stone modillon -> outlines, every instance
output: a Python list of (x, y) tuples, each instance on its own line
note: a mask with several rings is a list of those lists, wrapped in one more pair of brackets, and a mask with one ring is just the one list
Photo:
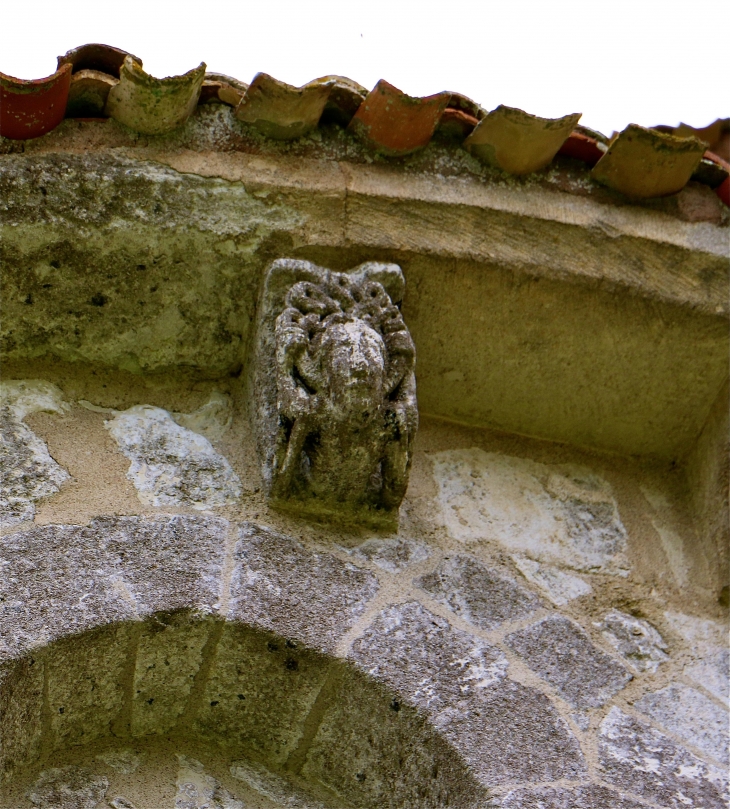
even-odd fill
[(415, 379), (415, 348), (400, 311), (404, 282), (399, 266), (369, 262), (347, 273), (334, 272), (303, 261), (282, 259), (269, 268), (260, 328), (256, 400), (259, 404), (259, 440), (272, 499), (282, 507), (347, 522), (394, 523), (407, 486), (418, 419)]

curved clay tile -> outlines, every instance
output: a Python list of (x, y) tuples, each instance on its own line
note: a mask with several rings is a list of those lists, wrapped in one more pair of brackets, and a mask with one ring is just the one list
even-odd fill
[(104, 117), (104, 111), (110, 89), (118, 83), (118, 79), (101, 71), (84, 69), (72, 75), (65, 117), (70, 118), (93, 118)]
[(705, 143), (695, 137), (680, 138), (630, 123), (611, 143), (607, 152), (592, 170), (592, 176), (599, 182), (630, 197), (637, 198), (647, 198), (665, 196), (677, 193), (685, 186), (700, 163), (706, 148)]
[(474, 155), (485, 163), (517, 175), (531, 173), (549, 165), (582, 116), (579, 112), (556, 119), (547, 119), (532, 115), (518, 109), (500, 105), (483, 119), (465, 142), (465, 147)]
[(323, 77), (320, 81), (332, 82), (330, 93), (321, 120), (325, 122), (332, 122), (347, 127), (368, 94), (367, 89), (351, 79), (335, 75)]
[(237, 107), (249, 86), (243, 82), (224, 74), (206, 72), (198, 103), (202, 104), (214, 102), (219, 102), (232, 107)]
[(431, 139), (452, 95), (446, 92), (423, 98), (409, 96), (384, 80), (380, 80), (374, 89), (370, 92), (350, 123), (349, 129), (363, 141), (384, 154), (394, 156), (406, 155), (427, 145)]
[(119, 79), (122, 65), (128, 56), (141, 67), (143, 63), (141, 59), (123, 50), (108, 45), (94, 43), (81, 46), (68, 51), (65, 55), (57, 57), (59, 69), (65, 64), (71, 64), (73, 73), (88, 70), (97, 71)]
[(595, 138), (577, 131), (573, 131), (568, 137), (558, 151), (558, 154), (576, 159), (592, 167), (599, 161), (607, 149), (606, 145)]
[(147, 74), (131, 56), (126, 56), (121, 69), (119, 82), (110, 90), (104, 113), (134, 130), (146, 134), (160, 134), (171, 131), (184, 123), (196, 107), (205, 73), (205, 63), (183, 75), (158, 79)]
[(35, 80), (22, 80), (0, 73), (0, 136), (11, 139), (22, 140), (38, 137), (55, 128), (64, 118), (69, 91), (72, 69), (70, 65), (63, 65), (52, 75), (46, 78)]
[(330, 94), (333, 82), (326, 79), (319, 79), (297, 88), (280, 81), (265, 73), (257, 73), (236, 110), (236, 118), (253, 126), (266, 136), (279, 140), (288, 140), (300, 137), (316, 127), (321, 117)]

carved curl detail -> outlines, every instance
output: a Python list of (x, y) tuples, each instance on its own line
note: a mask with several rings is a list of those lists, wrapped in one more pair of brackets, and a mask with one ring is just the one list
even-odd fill
[(405, 493), (418, 419), (415, 389), (415, 348), (400, 311), (382, 284), (374, 278), (324, 271), (320, 281), (305, 280), (294, 283), (286, 292), (283, 311), (276, 317), (274, 332), (278, 421), (279, 425), (272, 471), (272, 494), (277, 498), (311, 498), (331, 507), (391, 511), (397, 509)]

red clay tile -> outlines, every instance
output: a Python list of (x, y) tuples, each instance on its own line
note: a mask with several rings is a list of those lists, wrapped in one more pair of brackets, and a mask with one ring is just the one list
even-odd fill
[(205, 73), (205, 63), (183, 75), (158, 79), (147, 74), (131, 56), (126, 56), (122, 66), (119, 81), (109, 92), (105, 113), (137, 132), (154, 135), (171, 131), (184, 123), (196, 107)]
[(447, 107), (444, 111), (438, 125), (437, 130), (439, 134), (453, 139), (462, 142), (472, 133), (474, 129), (479, 123), (478, 119), (458, 109)]
[(380, 80), (374, 89), (370, 92), (350, 123), (349, 128), (355, 135), (374, 148), (384, 154), (392, 156), (406, 155), (427, 145), (431, 139), (451, 96), (451, 93), (441, 93), (423, 98), (415, 98), (407, 95), (384, 80)]
[(599, 182), (630, 197), (637, 198), (661, 197), (676, 193), (684, 187), (697, 168), (705, 150), (705, 144), (696, 138), (680, 138), (631, 124), (612, 141), (607, 152), (592, 170), (593, 177)]
[(592, 167), (597, 163), (606, 151), (606, 146), (596, 139), (578, 132), (574, 131), (568, 137), (558, 151), (558, 154), (576, 159), (581, 161)]
[(236, 109), (236, 118), (253, 126), (263, 134), (274, 139), (287, 140), (300, 137), (316, 127), (321, 117), (334, 82), (328, 79), (319, 79), (297, 88), (280, 81), (265, 73), (259, 73), (255, 77)]
[(81, 46), (68, 51), (65, 55), (58, 57), (58, 67), (61, 68), (65, 64), (72, 64), (73, 74), (86, 70), (98, 71), (119, 79), (121, 68), (127, 55), (142, 68), (142, 63), (141, 59), (123, 50), (108, 45), (95, 43)]
[(557, 119), (547, 119), (532, 115), (518, 109), (501, 105), (487, 115), (479, 124), (465, 142), (466, 148), (483, 162), (513, 174), (525, 174), (540, 170), (548, 165), (573, 130), (581, 115), (577, 113)]
[(0, 73), (0, 136), (17, 140), (23, 140), (38, 137), (55, 128), (63, 119), (66, 108), (72, 72), (71, 65), (63, 65), (52, 75), (44, 79), (32, 80), (21, 80)]

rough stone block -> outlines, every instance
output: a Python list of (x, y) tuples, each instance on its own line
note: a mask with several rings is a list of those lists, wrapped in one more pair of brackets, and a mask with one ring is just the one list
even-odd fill
[(277, 806), (281, 805), (290, 809), (325, 809), (324, 804), (304, 794), (301, 789), (280, 775), (272, 772), (261, 765), (247, 760), (238, 760), (232, 762), (230, 766), (231, 775), (238, 780), (243, 782), (254, 791), (271, 801)]
[(727, 643), (728, 629), (717, 622), (679, 613), (667, 612), (665, 616), (673, 630), (677, 632), (690, 647), (693, 659), (685, 665), (684, 673), (719, 699), (730, 704), (730, 650)]
[(183, 609), (193, 609), (203, 613), (216, 613), (219, 607), (222, 572), (226, 554), (226, 539), (228, 524), (225, 520), (205, 516), (162, 515), (151, 517), (99, 518), (92, 523), (89, 530), (94, 532), (108, 556), (109, 573), (114, 586), (121, 586), (135, 601), (140, 614)]
[(495, 809), (644, 809), (647, 805), (632, 798), (624, 796), (613, 790), (597, 784), (575, 787), (545, 787), (537, 789), (518, 789), (510, 792), (494, 801)]
[(469, 622), (483, 629), (493, 629), (505, 622), (523, 618), (533, 612), (541, 606), (539, 599), (531, 592), (515, 582), (510, 576), (488, 567), (468, 556), (447, 557), (435, 571), (416, 579), (415, 584)]
[(46, 661), (48, 705), (54, 748), (83, 744), (108, 736), (121, 720), (121, 714), (131, 688), (131, 670), (133, 662), (132, 625), (122, 625), (98, 629), (82, 636), (59, 641), (48, 649)]
[(160, 408), (141, 405), (116, 414), (113, 420), (104, 422), (123, 453), (132, 462), (126, 476), (133, 483), (143, 504), (158, 507), (175, 507), (186, 506), (201, 510), (234, 504), (242, 494), (240, 480), (224, 457), (217, 453), (207, 438), (178, 424), (170, 413)]
[(227, 624), (218, 643), (195, 722), (196, 729), (205, 737), (239, 752), (252, 752), (256, 758), (263, 758), (276, 766), (282, 764), (295, 748), (303, 730), (304, 723), (326, 676), (329, 664), (317, 654), (298, 648), (295, 643), (244, 627)]
[(549, 566), (520, 555), (512, 555), (513, 559), (518, 568), (528, 581), (540, 588), (551, 602), (557, 606), (563, 606), (571, 600), (592, 593), (592, 587), (583, 579), (554, 567)]
[(174, 516), (164, 515), (152, 517), (101, 517), (87, 526), (42, 526), (8, 536), (0, 543), (0, 618), (0, 648), (12, 652), (105, 624), (136, 618), (141, 614), (179, 609), (193, 609), (206, 613), (218, 610), (222, 569), (226, 551), (227, 522), (210, 517)]
[(577, 741), (548, 699), (542, 693), (506, 678), (507, 660), (497, 648), (476, 637), (452, 628), (446, 620), (431, 613), (417, 603), (410, 602), (388, 608), (380, 613), (361, 638), (355, 641), (349, 655), (368, 673), (394, 689), (402, 699), (424, 712), (465, 759), (481, 781), (488, 786), (503, 783), (546, 781), (581, 776), (586, 769)]
[(46, 444), (23, 423), (23, 418), (29, 413), (41, 411), (59, 414), (70, 408), (63, 400), (61, 391), (55, 385), (37, 380), (14, 380), (0, 382), (0, 478), (2, 482), (0, 489), (0, 527), (7, 527), (33, 518), (35, 514), (35, 501), (58, 492), (62, 483), (69, 479), (68, 473), (50, 456)]
[(0, 671), (0, 782), (10, 778), (16, 769), (37, 759), (41, 745), (44, 678), (44, 664), (42, 658), (32, 654), (19, 661), (8, 665)]
[(202, 661), (202, 652), (211, 630), (211, 622), (196, 620), (185, 612), (169, 615), (158, 614), (143, 626), (138, 642), (132, 701), (131, 732), (136, 736), (151, 733), (163, 733), (173, 727), (187, 706), (193, 684)]
[(175, 800), (175, 809), (245, 809), (244, 804), (233, 797), (217, 780), (206, 772), (202, 763), (194, 759), (179, 755), (179, 767), (176, 782), (177, 790)]
[(603, 779), (643, 798), (672, 809), (685, 809), (689, 806), (704, 809), (727, 809), (727, 777), (719, 770), (705, 763), (658, 731), (613, 707), (600, 726), (599, 759)]
[(109, 786), (108, 780), (103, 776), (98, 775), (83, 767), (67, 766), (60, 768), (54, 768), (42, 772), (34, 785), (29, 792), (28, 797), (33, 804), (41, 809), (96, 809), (101, 805)]
[(627, 536), (609, 485), (590, 471), (577, 468), (551, 467), (525, 459), (487, 453), (477, 448), (442, 451), (433, 455), (434, 469), (445, 526), (454, 538), (467, 543), (482, 540), (496, 540), (511, 550), (550, 564), (555, 563), (579, 570), (625, 575), (629, 566), (626, 555)]
[(235, 564), (231, 580), (230, 617), (265, 628), (315, 649), (331, 653), (344, 633), (355, 623), (377, 591), (378, 583), (373, 573), (345, 562), (330, 554), (308, 550), (293, 539), (250, 523), (241, 526), (234, 554)]
[(507, 637), (507, 642), (525, 661), (529, 667), (556, 689), (560, 696), (577, 708), (591, 708), (601, 706), (632, 679), (632, 675), (621, 665), (591, 642), (584, 630), (563, 616), (550, 616)]
[(634, 705), (637, 709), (654, 720), (665, 729), (708, 756), (727, 767), (730, 763), (729, 747), (730, 741), (730, 717), (727, 708), (722, 708), (699, 691), (681, 683), (675, 683), (667, 687), (644, 696)]
[(606, 615), (600, 627), (603, 631), (604, 636), (635, 670), (641, 672), (645, 671), (656, 672), (659, 664), (669, 659), (666, 653), (667, 647), (663, 639), (657, 630), (647, 622), (616, 610), (614, 610)]
[(305, 760), (302, 773), (307, 779), (324, 784), (350, 805), (375, 809), (440, 809), (444, 807), (475, 809), (484, 805), (485, 791), (475, 780), (456, 753), (412, 707), (405, 704), (388, 689), (374, 687), (346, 669), (338, 672), (329, 690), (326, 708)]
[(398, 538), (373, 538), (367, 540), (360, 545), (348, 551), (354, 557), (360, 560), (370, 562), (382, 569), (394, 574), (400, 572), (410, 566), (425, 561), (430, 555), (430, 549), (423, 543), (408, 539)]
[(10, 535), (0, 540), (0, 643), (8, 653), (16, 653), (68, 634), (79, 633), (99, 625), (131, 619), (136, 615), (135, 607), (122, 590), (113, 588), (109, 579), (110, 568), (108, 556), (99, 545), (100, 533), (92, 528), (49, 525)]

